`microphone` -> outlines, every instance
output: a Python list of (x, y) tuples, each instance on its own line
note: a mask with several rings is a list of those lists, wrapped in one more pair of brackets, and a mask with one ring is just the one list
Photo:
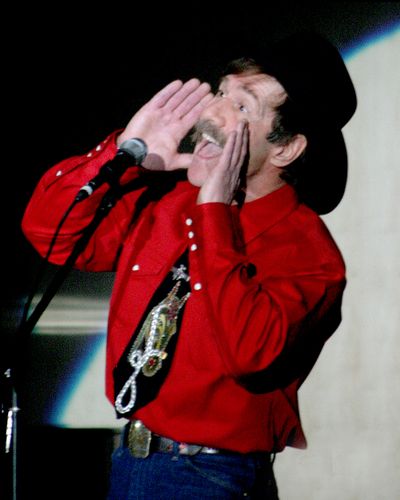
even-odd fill
[(119, 146), (116, 156), (102, 167), (97, 175), (81, 188), (75, 199), (76, 202), (80, 202), (88, 197), (98, 188), (105, 183), (109, 183), (112, 187), (114, 185), (128, 168), (134, 165), (139, 165), (143, 162), (147, 155), (148, 150), (145, 142), (138, 138), (133, 138), (125, 141)]

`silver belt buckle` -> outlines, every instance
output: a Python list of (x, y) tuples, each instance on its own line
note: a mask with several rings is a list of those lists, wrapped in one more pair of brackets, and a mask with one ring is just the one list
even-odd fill
[(129, 426), (128, 437), (128, 447), (132, 455), (137, 458), (145, 458), (149, 456), (150, 451), (150, 447), (152, 436), (151, 432), (140, 420), (136, 420), (131, 422)]

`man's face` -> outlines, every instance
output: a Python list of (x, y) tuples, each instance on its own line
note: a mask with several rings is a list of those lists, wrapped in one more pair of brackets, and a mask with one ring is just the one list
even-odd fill
[(203, 112), (196, 128), (196, 144), (191, 165), (188, 170), (188, 179), (193, 185), (202, 186), (208, 175), (217, 164), (227, 137), (230, 132), (236, 129), (239, 122), (244, 120), (249, 123), (249, 161), (247, 172), (247, 178), (259, 175), (268, 167), (272, 146), (268, 142), (266, 138), (272, 127), (276, 107), (283, 102), (286, 94), (282, 86), (273, 77), (263, 74), (254, 74), (245, 73), (236, 75), (228, 75), (222, 81), (214, 98)]

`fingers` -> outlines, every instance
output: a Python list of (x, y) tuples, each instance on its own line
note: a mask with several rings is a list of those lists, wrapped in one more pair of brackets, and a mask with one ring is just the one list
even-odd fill
[(204, 82), (202, 84), (198, 79), (194, 78), (183, 83), (179, 80), (173, 81), (165, 87), (151, 99), (150, 104), (158, 108), (162, 108), (166, 112), (173, 113), (180, 118), (185, 117), (187, 113), (191, 113), (193, 109), (198, 107), (205, 97), (209, 101), (211, 96), (209, 84)]
[(175, 95), (166, 106), (170, 111), (181, 118), (182, 118), (194, 109), (203, 99), (212, 97), (210, 91), (210, 85), (207, 83), (200, 83), (196, 78), (187, 82), (183, 86)]
[(208, 105), (213, 98), (213, 93), (212, 95), (209, 91), (205, 96), (200, 99), (195, 105), (188, 109), (185, 115), (181, 119), (182, 124), (184, 128), (189, 129), (195, 124), (204, 108)]
[(153, 96), (153, 97), (149, 102), (149, 104), (159, 107), (165, 106), (172, 96), (173, 96), (183, 87), (183, 82), (179, 80), (175, 80), (170, 83)]
[(242, 165), (244, 161), (248, 148), (248, 122), (241, 122), (238, 127), (237, 134), (233, 150), (231, 159), (231, 163), (233, 166), (238, 165)]
[(238, 126), (237, 130), (234, 131), (229, 134), (221, 159), (221, 165), (225, 164), (225, 169), (240, 170), (246, 155), (248, 147), (248, 126), (247, 122), (241, 122)]
[(233, 158), (237, 136), (237, 131), (233, 131), (228, 134), (227, 140), (222, 153), (219, 163), (220, 168), (224, 170), (230, 170), (234, 164)]

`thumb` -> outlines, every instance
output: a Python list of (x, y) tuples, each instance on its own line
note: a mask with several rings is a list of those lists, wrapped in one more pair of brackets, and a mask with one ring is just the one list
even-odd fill
[(176, 169), (180, 168), (184, 169), (188, 169), (192, 161), (193, 155), (189, 153), (181, 153), (174, 156), (172, 164), (172, 169)]

